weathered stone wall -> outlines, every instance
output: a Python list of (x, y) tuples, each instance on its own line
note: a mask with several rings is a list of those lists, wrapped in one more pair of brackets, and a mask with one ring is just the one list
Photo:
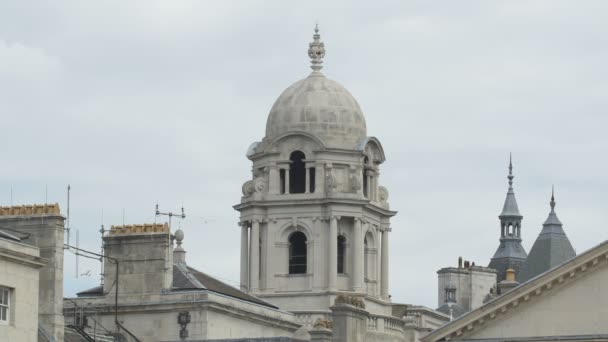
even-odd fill
[(23, 243), (40, 248), (40, 256), (45, 260), (45, 265), (39, 272), (39, 324), (46, 332), (58, 341), (63, 341), (64, 320), (63, 315), (63, 273), (64, 217), (59, 214), (59, 205), (43, 205), (0, 208), (0, 224), (5, 227), (17, 230), (23, 233), (30, 234), (29, 238), (23, 239)]
[(37, 248), (20, 243), (6, 240), (0, 238), (0, 287), (6, 287), (11, 289), (9, 323), (5, 324), (0, 323), (0, 341), (36, 342), (38, 334), (38, 313), (39, 269), (44, 265), (39, 257), (39, 252)]

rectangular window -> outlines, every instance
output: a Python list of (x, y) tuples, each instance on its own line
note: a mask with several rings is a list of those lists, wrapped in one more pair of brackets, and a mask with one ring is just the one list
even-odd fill
[(7, 323), (9, 322), (10, 312), (10, 304), (11, 306), (10, 299), (11, 289), (4, 287), (0, 287), (0, 323)]

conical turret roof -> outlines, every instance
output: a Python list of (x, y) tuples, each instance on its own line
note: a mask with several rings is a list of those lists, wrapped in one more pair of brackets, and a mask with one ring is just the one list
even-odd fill
[(563, 225), (555, 213), (555, 202), (553, 192), (550, 203), (551, 210), (545, 222), (544, 221), (543, 227), (518, 275), (518, 281), (522, 283), (543, 273), (554, 267), (559, 265), (575, 257), (576, 254), (570, 242), (563, 229)]
[(503, 209), (499, 217), (522, 217), (519, 211), (513, 187), (513, 179), (514, 177), (512, 171), (513, 167), (512, 164), (512, 160), (510, 157), (508, 180), (509, 178), (509, 186), (506, 198), (503, 207)]

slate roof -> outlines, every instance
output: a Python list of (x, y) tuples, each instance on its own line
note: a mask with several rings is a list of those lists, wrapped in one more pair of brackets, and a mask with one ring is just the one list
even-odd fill
[(230, 285), (226, 284), (215, 278), (186, 265), (182, 263), (176, 263), (173, 268), (173, 290), (183, 290), (206, 289), (210, 291), (257, 304), (277, 309), (279, 308), (277, 307)]
[(12, 234), (0, 229), (0, 238), (2, 238), (13, 241), (18, 242), (22, 241), (21, 240), (20, 238)]
[(518, 281), (521, 283), (533, 278), (542, 273), (575, 257), (576, 254), (570, 242), (563, 229), (563, 225), (557, 216), (554, 210), (555, 204), (554, 198), (552, 195), (551, 206), (551, 211), (543, 226), (543, 227), (532, 248), (526, 261), (523, 265), (518, 276)]
[[(182, 263), (175, 263), (173, 266), (173, 286), (172, 291), (183, 291), (203, 289), (216, 293), (257, 304), (276, 309), (279, 308), (273, 305), (223, 282), (209, 275), (199, 271)], [(90, 289), (77, 293), (77, 297), (103, 296), (103, 286), (97, 286)]]
[(467, 312), (464, 308), (456, 303), (452, 303), (448, 302), (449, 303), (444, 303), (443, 305), (436, 309), (436, 311), (438, 311), (454, 318), (461, 316)]

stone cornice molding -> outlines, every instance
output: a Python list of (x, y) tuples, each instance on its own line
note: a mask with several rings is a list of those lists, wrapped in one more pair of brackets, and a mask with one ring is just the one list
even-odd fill
[(501, 296), (464, 315), (424, 337), (422, 342), (432, 342), (442, 340), (450, 340), (468, 333), (503, 314), (510, 310), (514, 310), (535, 300), (539, 297), (574, 280), (586, 272), (594, 271), (600, 265), (608, 263), (608, 240), (603, 243), (579, 255), (558, 267), (548, 271)]

